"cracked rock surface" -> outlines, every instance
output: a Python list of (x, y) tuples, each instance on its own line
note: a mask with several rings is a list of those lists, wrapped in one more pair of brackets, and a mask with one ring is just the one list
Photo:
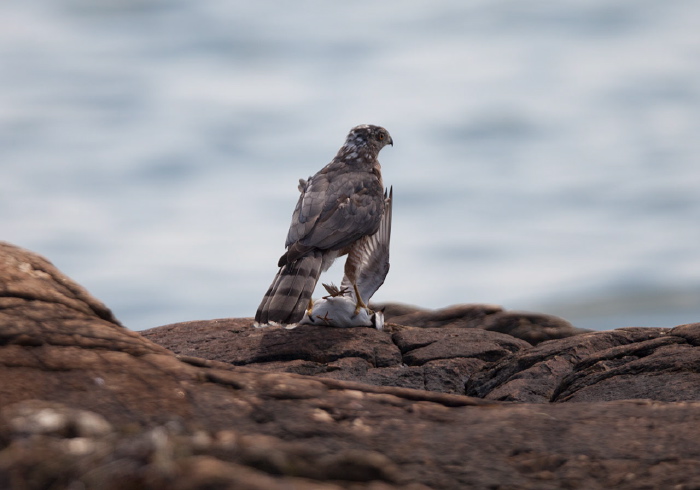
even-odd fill
[[(161, 327), (142, 336), (121, 326), (107, 308), (42, 258), (6, 243), (0, 247), (0, 488), (19, 489), (356, 489), (380, 490), (403, 489), (697, 488), (700, 484), (700, 406), (697, 401), (699, 324), (667, 329), (630, 329), (582, 334), (536, 344), (473, 325), (390, 326), (386, 333), (368, 329), (251, 329), (247, 319), (198, 322)], [(538, 403), (502, 402), (528, 396)]]
[(423, 329), (391, 325), (384, 331), (367, 328), (343, 329), (306, 325), (290, 330), (280, 327), (251, 328), (252, 319), (225, 319), (221, 320), (189, 322), (161, 327), (142, 332), (145, 337), (166, 347), (178, 354), (193, 356), (239, 365), (253, 366), (257, 369), (276, 372), (288, 372), (388, 386), (395, 386), (459, 394), (464, 394), (466, 380), (486, 365), (520, 350), (530, 347), (529, 343), (504, 334), (469, 328), (427, 328)]
[[(662, 401), (700, 400), (700, 323), (672, 328), (625, 328), (601, 332), (586, 332), (533, 345), (510, 335), (476, 327), (456, 326), (453, 317), (445, 326), (411, 327), (389, 323), (385, 332), (367, 328), (341, 329), (305, 325), (289, 331), (281, 327), (251, 328), (252, 319), (230, 319), (190, 322), (164, 326), (142, 332), (144, 336), (179, 354), (198, 357), (275, 372), (287, 372), (387, 386), (395, 386), (478, 397), (489, 400), (538, 403), (580, 401), (604, 401), (630, 399), (652, 399)], [(443, 312), (438, 310), (436, 316), (443, 317)], [(473, 306), (464, 309), (473, 312)]]

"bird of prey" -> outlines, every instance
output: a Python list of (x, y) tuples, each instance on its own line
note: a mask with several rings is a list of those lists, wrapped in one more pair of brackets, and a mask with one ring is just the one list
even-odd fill
[[(278, 261), (279, 270), (256, 312), (255, 320), (257, 324), (291, 324), (301, 321), (321, 272), (327, 270), (336, 258), (352, 252), (353, 248), (365, 237), (373, 235), (377, 232), (385, 207), (381, 167), (377, 158), (380, 151), (386, 145), (393, 145), (392, 139), (387, 130), (376, 125), (360, 125), (351, 129), (345, 142), (331, 162), (307, 180), (300, 180), (299, 189), (301, 193), (293, 214), (285, 245), (287, 250)], [(346, 274), (350, 281), (356, 284), (358, 272), (349, 259), (346, 263)]]
[(370, 310), (366, 304), (377, 290), (382, 285), (389, 270), (389, 255), (391, 228), (393, 188), (387, 197), (385, 192), (385, 209), (378, 231), (373, 235), (363, 237), (350, 251), (346, 264), (346, 271), (339, 289), (332, 285), (322, 284), (329, 294), (311, 304), (298, 324), (306, 324), (342, 327), (367, 326), (382, 330), (384, 323), (383, 313)]

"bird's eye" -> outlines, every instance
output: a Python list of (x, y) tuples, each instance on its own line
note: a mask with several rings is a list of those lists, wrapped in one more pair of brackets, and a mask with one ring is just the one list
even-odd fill
[(385, 134), (383, 133), (379, 133), (378, 138), (380, 141), (384, 139), (385, 138)]

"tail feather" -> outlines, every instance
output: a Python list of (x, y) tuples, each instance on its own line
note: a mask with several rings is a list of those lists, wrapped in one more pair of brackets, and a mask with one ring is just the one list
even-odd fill
[(261, 324), (272, 322), (283, 324), (297, 323), (302, 319), (321, 272), (322, 262), (322, 255), (320, 251), (316, 251), (280, 268), (257, 310), (255, 321)]

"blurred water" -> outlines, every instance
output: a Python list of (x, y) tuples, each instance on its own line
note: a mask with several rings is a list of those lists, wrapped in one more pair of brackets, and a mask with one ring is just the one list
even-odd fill
[[(466, 302), (496, 303), (512, 309), (538, 310), (562, 315), (581, 327), (667, 326), (700, 320), (700, 137), (700, 3), (689, 0), (572, 1), (358, 2), (331, 5), (320, 1), (285, 2), (24, 0), (0, 3), (0, 238), (41, 253), (110, 306), (125, 324), (136, 330), (184, 320), (252, 315), (273, 276), (297, 195), (296, 180), (314, 173), (332, 158), (349, 128), (360, 123), (381, 124), (390, 130), (396, 145), (381, 152), (385, 182), (395, 186), (392, 270), (375, 299), (437, 307)], [(340, 281), (341, 268), (336, 265), (323, 279)]]

